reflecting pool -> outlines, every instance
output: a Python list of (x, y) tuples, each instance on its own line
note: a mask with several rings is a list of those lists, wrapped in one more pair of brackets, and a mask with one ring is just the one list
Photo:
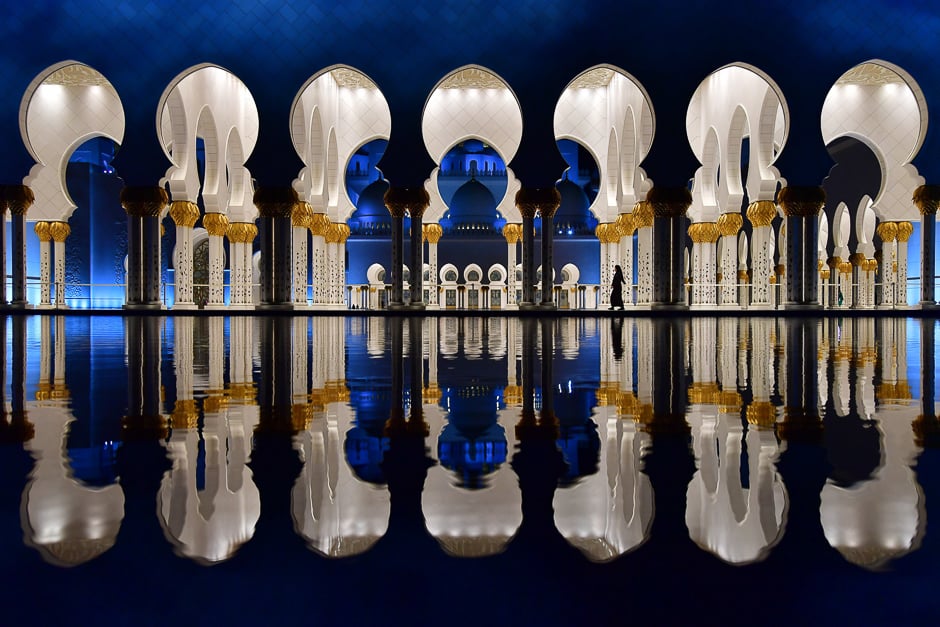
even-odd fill
[(145, 624), (184, 622), (358, 624), (609, 624), (683, 621), (789, 623), (797, 619), (913, 624), (933, 622), (940, 607), (940, 543), (926, 525), (940, 499), (940, 430), (935, 401), (937, 321), (894, 318), (578, 318), (188, 317), (0, 316), (5, 343), (0, 422), (0, 571), (6, 624), (88, 621)]

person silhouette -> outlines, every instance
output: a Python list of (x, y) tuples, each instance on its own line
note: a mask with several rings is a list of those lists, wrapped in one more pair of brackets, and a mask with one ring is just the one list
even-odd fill
[(625, 281), (622, 269), (620, 265), (615, 265), (615, 269), (611, 287), (610, 304), (609, 310), (619, 309), (624, 310), (624, 305), (622, 293), (622, 287)]

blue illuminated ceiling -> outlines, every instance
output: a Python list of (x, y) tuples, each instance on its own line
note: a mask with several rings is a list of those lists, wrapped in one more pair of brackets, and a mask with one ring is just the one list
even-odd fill
[[(7, 88), (0, 93), (0, 123), (6, 148), (0, 156), (3, 182), (19, 182), (32, 164), (18, 136), (18, 103), (28, 83), (45, 67), (67, 58), (84, 62), (105, 74), (122, 97), (127, 117), (125, 144), (113, 165), (129, 184), (154, 185), (167, 168), (154, 128), (155, 109), (166, 84), (185, 68), (204, 61), (219, 64), (237, 74), (253, 92), (261, 114), (261, 136), (248, 165), (260, 184), (287, 185), (302, 166), (290, 143), (288, 116), (293, 97), (307, 78), (328, 65), (346, 63), (368, 74), (384, 92), (392, 112), (392, 137), (380, 169), (394, 185), (410, 185), (424, 181), (432, 166), (420, 136), (420, 116), (425, 99), (438, 80), (461, 64), (474, 63), (491, 68), (507, 81), (521, 101), (525, 126), (522, 147), (510, 166), (526, 185), (547, 185), (560, 177), (565, 166), (554, 144), (552, 117), (556, 97), (573, 77), (593, 64), (612, 63), (633, 74), (648, 90), (655, 109), (658, 131), (645, 167), (656, 184), (685, 183), (697, 167), (684, 135), (685, 106), (699, 82), (712, 70), (737, 60), (761, 67), (778, 83), (789, 103), (792, 125), (790, 140), (777, 165), (791, 184), (819, 184), (832, 165), (820, 138), (819, 119), (822, 103), (831, 84), (850, 67), (872, 58), (882, 58), (905, 68), (922, 86), (929, 106), (940, 104), (940, 67), (934, 62), (934, 40), (940, 29), (940, 11), (934, 2), (807, 0), (752, 2), (599, 2), (442, 0), (405, 6), (383, 0), (354, 0), (302, 3), (204, 0), (200, 2), (75, 0), (62, 2), (40, 1), (5, 4), (0, 25), (0, 77)], [(930, 182), (940, 182), (940, 139), (930, 130), (916, 165)]]

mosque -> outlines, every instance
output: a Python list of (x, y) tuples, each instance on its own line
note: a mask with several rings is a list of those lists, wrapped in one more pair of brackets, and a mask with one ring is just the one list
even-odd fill
[[(410, 69), (390, 56), (372, 56), (366, 64), (324, 64), (315, 69), (279, 47), (251, 62), (228, 53), (234, 44), (222, 36), (205, 35), (217, 55), (161, 57), (154, 52), (128, 66), (134, 43), (115, 43), (125, 54), (104, 58), (88, 38), (97, 8), (67, 27), (56, 22), (66, 49), (35, 52), (18, 32), (17, 68), (4, 67), (9, 84), (25, 87), (1, 102), (3, 124), (18, 110), (20, 153), (3, 155), (3, 308), (249, 309), (608, 310), (615, 266), (624, 271), (623, 298), (627, 309), (887, 309), (935, 306), (937, 187), (926, 184), (935, 140), (928, 132), (928, 105), (937, 70), (889, 37), (881, 50), (863, 47), (834, 60), (808, 49), (825, 70), (811, 76), (739, 41), (743, 61), (719, 62), (692, 78), (662, 75), (603, 37), (596, 50), (631, 63), (612, 64), (579, 49), (550, 69), (536, 65), (531, 50), (514, 64), (480, 53), (484, 63), (456, 64), (448, 54)], [(881, 30), (906, 26), (912, 16), (877, 7)], [(561, 40), (578, 30), (578, 14), (550, 32)], [(520, 15), (513, 11), (493, 26), (500, 33)], [(144, 28), (140, 12), (125, 19), (127, 28)], [(403, 11), (430, 28), (436, 18)], [(689, 63), (677, 52), (659, 63)], [(832, 17), (847, 36), (855, 26)], [(356, 26), (336, 27), (361, 36)]]

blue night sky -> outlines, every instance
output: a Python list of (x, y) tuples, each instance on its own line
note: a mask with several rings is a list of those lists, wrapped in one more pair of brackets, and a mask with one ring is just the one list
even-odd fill
[[(302, 166), (290, 143), (288, 117), (294, 95), (307, 78), (328, 65), (345, 62), (375, 79), (391, 105), (393, 125), (390, 145), (380, 167), (394, 186), (422, 182), (432, 167), (420, 137), (420, 116), (425, 99), (437, 81), (454, 68), (473, 62), (490, 68), (507, 80), (522, 102), (525, 126), (522, 149), (510, 165), (527, 185), (546, 185), (559, 178), (565, 166), (553, 143), (552, 114), (557, 97), (572, 78), (595, 63), (612, 63), (634, 75), (649, 91), (657, 118), (657, 134), (644, 167), (658, 185), (684, 184), (697, 167), (683, 131), (687, 103), (699, 82), (711, 71), (734, 60), (750, 63), (767, 72), (780, 85), (791, 110), (791, 134), (777, 166), (792, 185), (820, 184), (832, 165), (819, 134), (820, 109), (829, 87), (848, 68), (874, 57), (903, 66), (923, 88), (929, 105), (940, 106), (940, 69), (932, 49), (940, 27), (940, 7), (929, 1), (772, 0), (758, 3), (714, 2), (561, 2), (549, 0), (521, 0), (508, 3), (472, 0), (404, 4), (375, 0), (297, 3), (262, 1), (39, 1), (5, 4), (0, 22), (0, 78), (7, 87), (0, 95), (0, 127), (6, 148), (0, 159), (2, 182), (19, 183), (32, 163), (18, 135), (18, 109), (23, 92), (34, 76), (52, 63), (72, 58), (98, 69), (113, 83), (123, 101), (128, 122), (124, 145), (113, 165), (128, 184), (154, 185), (168, 166), (157, 142), (154, 119), (160, 95), (172, 78), (188, 67), (203, 62), (217, 63), (238, 75), (254, 94), (261, 116), (261, 136), (248, 166), (260, 185), (288, 185)], [(915, 164), (930, 183), (940, 183), (940, 138), (932, 128)]]

